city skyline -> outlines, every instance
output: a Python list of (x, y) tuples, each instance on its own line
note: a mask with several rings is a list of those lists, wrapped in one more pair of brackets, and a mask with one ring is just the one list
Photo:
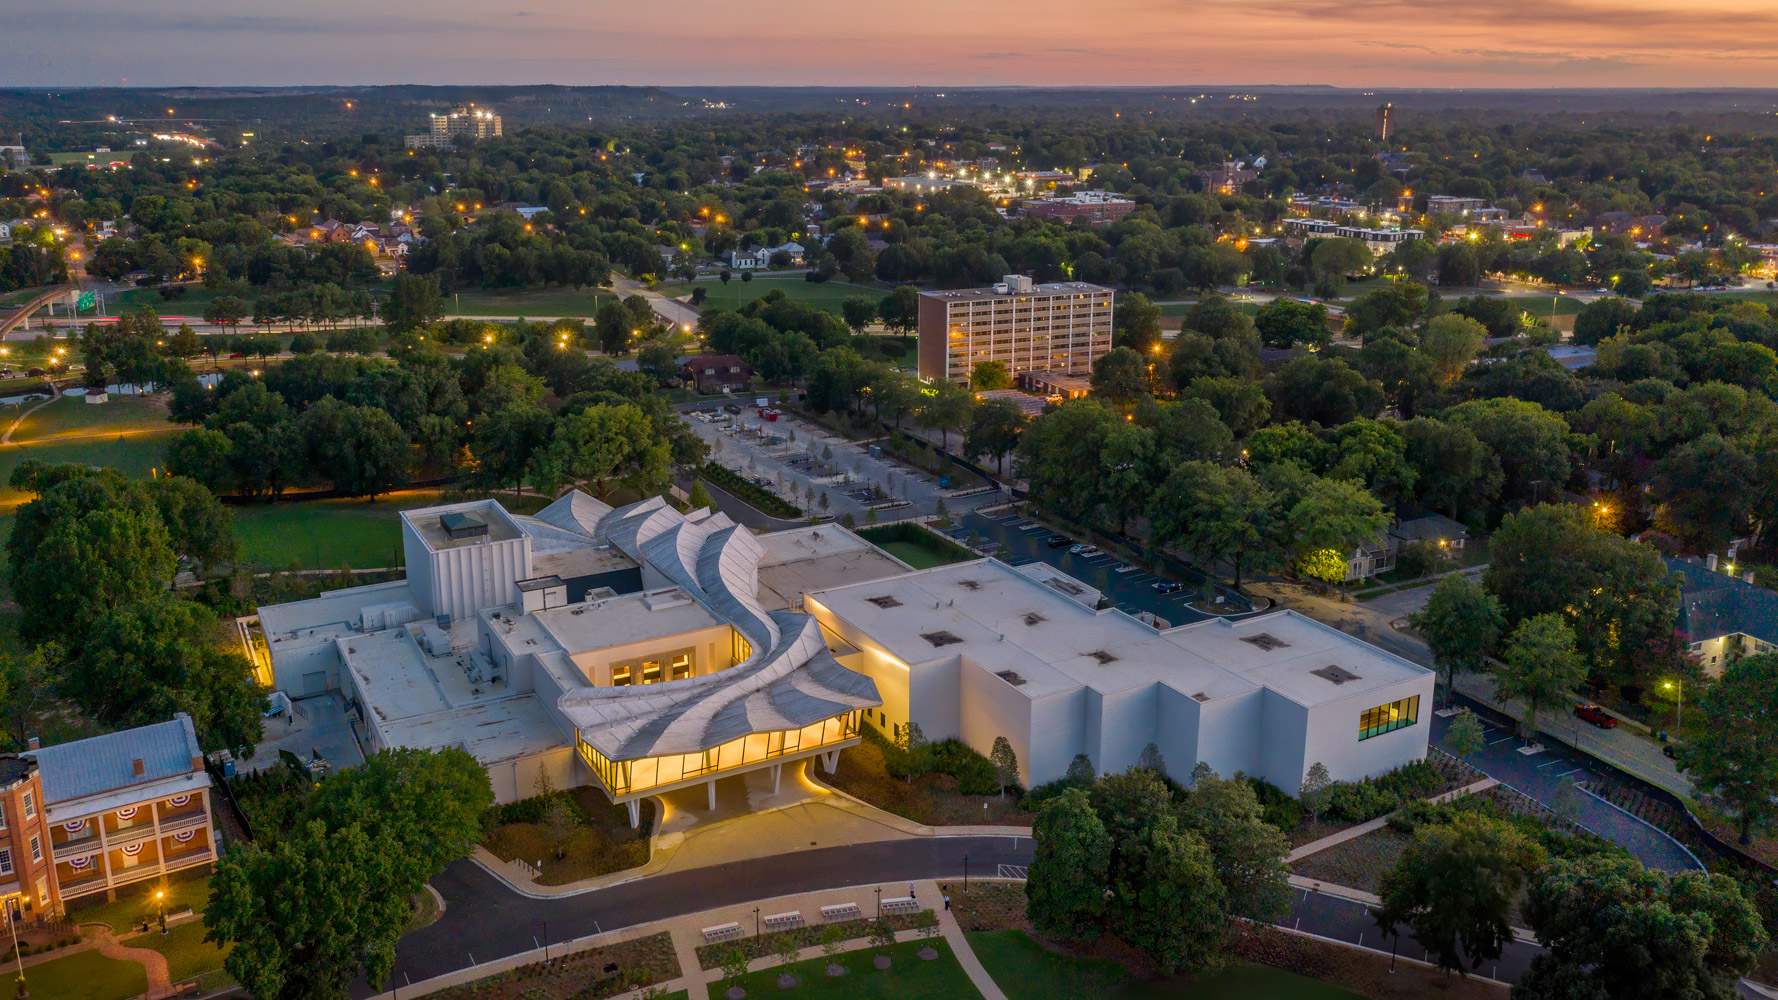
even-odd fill
[(1499, 0), (1411, 3), (1406, 0), (1270, 0), (1233, 10), (1189, 0), (1110, 0), (1088, 13), (1052, 0), (1032, 0), (1010, 18), (1004, 8), (917, 0), (896, 7), (896, 15), (835, 20), (829, 7), (796, 0), (766, 9), (693, 0), (611, 8), (532, 0), (498, 11), (447, 0), (424, 10), (321, 0), (300, 12), (220, 11), (197, 0), (168, 0), (151, 11), (112, 0), (76, 0), (53, 18), (28, 17), (20, 0), (0, 1), (0, 28), (15, 42), (14, 57), (0, 71), (0, 86), (290, 86), (332, 84), (784, 85), (1121, 86), (1312, 84), (1348, 87), (1762, 87), (1778, 83), (1778, 58), (1762, 40), (1778, 30), (1778, 11), (1762, 0), (1708, 0), (1688, 6), (1647, 0), (1557, 0), (1531, 9)]

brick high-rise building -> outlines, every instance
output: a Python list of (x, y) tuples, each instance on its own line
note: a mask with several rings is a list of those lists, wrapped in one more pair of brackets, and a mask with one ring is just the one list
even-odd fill
[(918, 367), (921, 377), (967, 381), (976, 363), (1000, 360), (1014, 377), (1025, 371), (1046, 371), (1070, 374), (1089, 374), (1099, 358), (1111, 351), (1114, 292), (1110, 288), (1083, 282), (1034, 284), (1029, 277), (1013, 275), (991, 288), (926, 292), (921, 295), (918, 332)]

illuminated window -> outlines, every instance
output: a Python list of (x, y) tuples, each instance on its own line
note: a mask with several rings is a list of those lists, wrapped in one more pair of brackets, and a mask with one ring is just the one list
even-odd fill
[(656, 683), (662, 680), (662, 665), (657, 660), (643, 663), (642, 670), (642, 678), (641, 683), (646, 684)]
[(692, 656), (688, 653), (676, 656), (671, 665), (670, 679), (677, 680), (689, 678), (692, 672)]
[(1359, 736), (1360, 741), (1413, 725), (1417, 722), (1419, 695), (1404, 699), (1367, 710), (1361, 716)]
[(628, 665), (612, 667), (612, 686), (629, 686), (632, 682), (632, 668)]
[(8, 847), (7, 849), (0, 849), (0, 874), (11, 874), (14, 870), (11, 851)]

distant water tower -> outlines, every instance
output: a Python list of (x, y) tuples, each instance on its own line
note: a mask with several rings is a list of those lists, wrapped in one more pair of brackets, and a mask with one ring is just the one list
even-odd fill
[(1387, 143), (1394, 131), (1393, 108), (1392, 103), (1384, 103), (1375, 110), (1375, 129), (1376, 139), (1381, 142)]

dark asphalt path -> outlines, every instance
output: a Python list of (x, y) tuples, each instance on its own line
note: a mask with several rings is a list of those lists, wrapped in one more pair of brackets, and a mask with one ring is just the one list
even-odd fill
[[(1393, 942), (1371, 914), (1366, 904), (1307, 890), (1293, 890), (1291, 916), (1280, 922), (1280, 926), (1387, 953), (1395, 946), (1400, 957), (1423, 961), (1432, 961), (1426, 949), (1422, 948), (1405, 925), (1399, 926), (1400, 942)], [(1515, 941), (1506, 946), (1499, 960), (1486, 960), (1477, 968), (1469, 969), (1470, 973), (1507, 983), (1514, 983), (1528, 968), (1532, 958), (1544, 950), (1539, 946)]]
[[(1511, 786), (1630, 851), (1645, 867), (1673, 872), (1696, 871), (1702, 866), (1674, 840), (1650, 825), (1573, 787), (1579, 782), (1597, 780), (1614, 771), (1589, 756), (1573, 753), (1560, 744), (1548, 744), (1546, 751), (1531, 756), (1517, 751), (1525, 743), (1511, 731), (1497, 726), (1490, 714), (1483, 712), (1485, 748), (1464, 760), (1497, 780)], [(1433, 746), (1440, 746), (1448, 721), (1433, 714), (1430, 738)]]
[[(961, 878), (967, 853), (970, 874), (995, 875), (1000, 864), (1029, 865), (1033, 854), (1032, 840), (1025, 837), (933, 837), (800, 851), (652, 877), (573, 896), (544, 899), (523, 896), (470, 861), (458, 861), (431, 882), (448, 904), (440, 920), (401, 939), (389, 989), (536, 948), (544, 941), (546, 921), (549, 940), (559, 941), (758, 899), (852, 885), (860, 886), (857, 901), (870, 914), (877, 884), (902, 896), (909, 880)], [(352, 992), (357, 998), (374, 992), (361, 981)]]

